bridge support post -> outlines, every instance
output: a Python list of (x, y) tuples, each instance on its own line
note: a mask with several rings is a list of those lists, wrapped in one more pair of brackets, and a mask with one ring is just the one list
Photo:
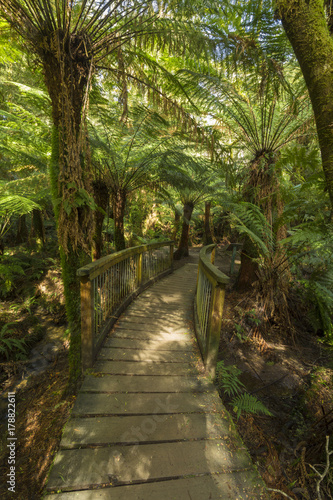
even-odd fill
[(92, 284), (88, 276), (82, 276), (81, 279), (80, 293), (81, 297), (81, 344), (82, 366), (83, 371), (93, 366), (93, 333), (94, 311), (93, 301)]
[(138, 267), (137, 276), (138, 288), (140, 288), (142, 284), (143, 274), (143, 254), (141, 251), (138, 256)]
[(172, 271), (173, 268), (173, 258), (174, 248), (174, 244), (173, 242), (170, 246), (170, 267)]
[(206, 358), (206, 368), (211, 377), (215, 378), (217, 360), (219, 347), (220, 335), (222, 323), (223, 312), (225, 292), (225, 287), (218, 284), (212, 289), (211, 308), (209, 315), (209, 321), (208, 330), (205, 360)]

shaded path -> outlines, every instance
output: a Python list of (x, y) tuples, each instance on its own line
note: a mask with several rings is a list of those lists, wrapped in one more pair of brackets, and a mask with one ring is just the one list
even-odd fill
[(193, 297), (196, 281), (197, 265), (187, 264), (141, 294), (122, 316), (107, 339), (95, 364), (93, 373), (86, 376), (63, 434), (60, 448), (50, 473), (47, 490), (50, 494), (47, 500), (93, 500), (97, 499), (130, 500), (162, 500), (255, 499), (266, 498), (262, 492), (262, 484), (228, 414), (224, 408), (212, 382), (202, 374), (202, 364), (191, 327)]

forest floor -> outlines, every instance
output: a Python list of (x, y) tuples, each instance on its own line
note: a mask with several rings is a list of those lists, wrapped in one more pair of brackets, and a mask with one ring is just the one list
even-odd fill
[[(240, 379), (249, 393), (254, 394), (270, 411), (272, 416), (247, 413), (236, 419), (231, 400), (223, 393), (222, 398), (227, 408), (234, 417), (240, 433), (268, 487), (285, 493), (272, 493), (272, 498), (278, 500), (286, 498), (313, 500), (318, 499), (317, 488), (319, 484), (322, 500), (332, 498), (333, 477), (332, 466), (320, 481), (319, 474), (324, 474), (327, 458), (325, 450), (325, 437), (333, 432), (333, 353), (314, 336), (306, 321), (302, 321), (302, 310), (295, 320), (293, 335), (287, 334), (278, 322), (273, 323), (266, 330), (265, 339), (258, 333), (256, 304), (253, 295), (235, 292), (233, 276), (227, 290), (219, 358), (227, 365), (235, 365), (240, 371)], [(0, 362), (0, 476), (5, 479), (8, 472), (7, 423), (7, 391), (15, 392), (16, 408), (15, 435), (17, 439), (15, 451), (16, 493), (8, 492), (8, 484), (0, 483), (0, 495), (2, 499), (37, 500), (41, 498), (51, 463), (59, 445), (63, 428), (75, 400), (75, 395), (68, 393), (68, 348), (60, 274), (54, 267), (40, 279), (34, 305), (17, 308), (17, 302), (3, 302), (0, 311), (0, 326), (16, 321), (23, 332), (29, 329), (39, 331), (28, 361)], [(229, 275), (231, 254), (222, 246), (217, 253), (215, 265)], [(193, 247), (188, 258), (175, 262), (176, 269), (188, 262), (198, 262), (199, 248)], [(35, 355), (38, 350), (47, 361), (41, 364), (41, 358)]]

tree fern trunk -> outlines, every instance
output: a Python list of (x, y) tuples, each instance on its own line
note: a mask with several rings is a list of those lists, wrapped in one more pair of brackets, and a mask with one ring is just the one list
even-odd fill
[(175, 218), (174, 219), (174, 226), (172, 235), (172, 239), (176, 242), (177, 242), (177, 237), (180, 226), (180, 214), (177, 209), (176, 209), (174, 213)]
[(28, 231), (26, 221), (26, 215), (24, 214), (20, 216), (19, 215), (18, 224), (16, 238), (16, 244), (26, 243), (28, 240)]
[[(80, 281), (76, 275), (77, 269), (83, 265), (87, 258), (86, 254), (78, 250), (74, 251), (71, 245), (68, 245), (66, 253), (60, 244), (59, 246), (65, 299), (66, 312), (70, 336), (69, 358), (70, 376), (70, 382), (74, 385), (81, 373), (81, 318), (80, 295)], [(50, 175), (51, 191), (54, 210), (58, 232), (59, 230), (58, 223), (60, 202), (58, 181), (59, 171), (59, 137), (58, 128), (54, 126), (52, 141), (52, 154), (49, 171)]]
[(116, 250), (119, 251), (125, 249), (126, 245), (125, 246), (124, 227), (124, 219), (126, 200), (126, 193), (120, 190), (118, 190), (113, 199), (113, 209), (114, 231), (114, 237)]
[(205, 203), (204, 230), (204, 243), (205, 245), (209, 245), (213, 243), (213, 238), (211, 226), (211, 202), (207, 201)]
[(32, 217), (32, 225), (33, 231), (36, 237), (36, 241), (37, 247), (38, 249), (42, 249), (44, 247), (45, 243), (45, 233), (42, 210), (33, 210)]
[(178, 248), (174, 254), (174, 260), (178, 260), (189, 255), (189, 232), (190, 222), (194, 207), (194, 205), (191, 201), (184, 204), (183, 214), (183, 218), (182, 231), (179, 243)]

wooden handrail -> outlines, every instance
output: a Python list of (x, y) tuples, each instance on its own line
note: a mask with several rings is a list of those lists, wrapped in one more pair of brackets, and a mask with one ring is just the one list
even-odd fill
[[(82, 369), (91, 368), (97, 353), (106, 335), (121, 314), (135, 297), (156, 280), (171, 272), (173, 267), (173, 248), (175, 243), (171, 240), (137, 246), (106, 256), (78, 269), (77, 273), (81, 283), (81, 334), (82, 356)], [(162, 248), (168, 248), (167, 252), (163, 252)]]
[[(205, 247), (200, 251), (199, 256), (198, 275), (195, 299), (195, 329), (198, 342), (206, 369), (213, 378), (215, 377), (217, 359), (222, 321), (225, 292), (225, 288), (230, 278), (220, 271), (214, 266), (215, 250), (216, 245), (212, 244)], [(210, 252), (211, 258), (207, 257)]]

